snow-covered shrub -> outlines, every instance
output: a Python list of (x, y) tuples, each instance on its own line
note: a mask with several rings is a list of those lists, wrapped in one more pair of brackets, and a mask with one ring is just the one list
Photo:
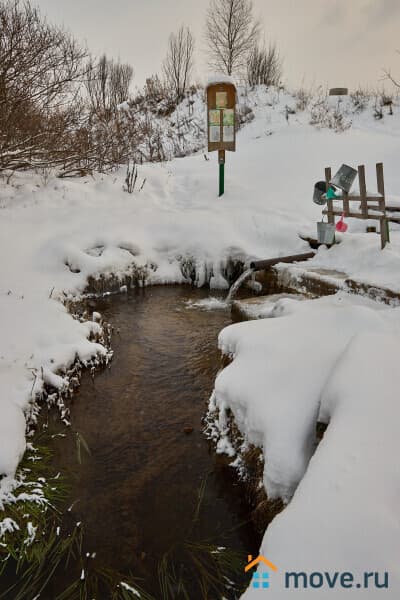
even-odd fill
[(253, 111), (251, 107), (249, 105), (245, 104), (239, 104), (237, 111), (237, 126), (239, 127), (254, 120), (255, 116)]
[(134, 97), (130, 103), (130, 107), (138, 112), (138, 111), (143, 112), (149, 111), (159, 116), (167, 117), (176, 109), (177, 101), (171, 90), (160, 78), (157, 74), (146, 79), (146, 82), (142, 91)]
[(296, 110), (301, 111), (305, 111), (308, 106), (310, 102), (312, 97), (312, 92), (309, 90), (304, 89), (306, 88), (301, 88), (296, 92), (295, 92), (294, 96), (296, 100)]
[(364, 88), (359, 87), (356, 91), (350, 94), (351, 99), (354, 105), (356, 112), (360, 112), (366, 109), (369, 103), (370, 95), (367, 90), (363, 89)]
[(373, 115), (376, 120), (380, 120), (383, 119), (383, 108), (381, 104), (378, 99), (379, 98), (376, 98), (375, 103), (373, 114)]
[(325, 98), (319, 100), (311, 106), (310, 113), (310, 124), (315, 126), (318, 128), (327, 128), (332, 129), (336, 132), (342, 132), (351, 127), (352, 122), (351, 117), (345, 105), (344, 105), (338, 100), (334, 105), (329, 98)]
[(393, 103), (393, 95), (384, 93), (381, 96), (381, 105), (384, 106), (391, 106)]
[(393, 115), (393, 106), (394, 100), (393, 95), (384, 93), (380, 96), (380, 104), (382, 108), (382, 110), (385, 106), (387, 110), (387, 114), (392, 115)]

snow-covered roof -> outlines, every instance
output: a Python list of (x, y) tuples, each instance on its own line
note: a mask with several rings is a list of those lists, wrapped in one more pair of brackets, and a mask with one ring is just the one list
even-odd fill
[(226, 83), (234, 85), (236, 88), (236, 85), (234, 79), (230, 76), (226, 74), (222, 73), (215, 73), (210, 75), (207, 79), (206, 83), (206, 87), (208, 87), (215, 84), (222, 83)]

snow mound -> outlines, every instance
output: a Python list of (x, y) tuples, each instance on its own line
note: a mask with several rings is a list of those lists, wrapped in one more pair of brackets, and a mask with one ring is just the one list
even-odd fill
[[(400, 550), (400, 521), (398, 515), (398, 495), (400, 487), (400, 467), (394, 458), (400, 453), (400, 441), (397, 430), (400, 419), (400, 404), (398, 400), (398, 357), (400, 349), (400, 309), (391, 309), (360, 298), (340, 293), (335, 296), (286, 304), (289, 310), (274, 318), (232, 325), (220, 332), (219, 343), (221, 350), (233, 357), (233, 362), (218, 375), (211, 403), (211, 409), (231, 410), (246, 442), (262, 447), (265, 459), (264, 484), (269, 498), (281, 497), (288, 505), (267, 529), (260, 552), (287, 571), (323, 572), (330, 569), (352, 573), (361, 579), (364, 571), (390, 572), (391, 592), (385, 591), (386, 597), (397, 598), (400, 587), (400, 573), (396, 560)], [(274, 598), (288, 598), (294, 590), (286, 590), (282, 573), (273, 582)], [(219, 448), (234, 458), (230, 444), (224, 438), (226, 419), (220, 415), (219, 424), (221, 436)], [(315, 453), (317, 421), (328, 423), (328, 428)], [(376, 598), (376, 589), (360, 591), (352, 590), (352, 597)], [(332, 597), (332, 590), (319, 590), (318, 598)], [(249, 588), (244, 598), (258, 598), (256, 591)], [(309, 592), (297, 591), (301, 597), (308, 598)]]

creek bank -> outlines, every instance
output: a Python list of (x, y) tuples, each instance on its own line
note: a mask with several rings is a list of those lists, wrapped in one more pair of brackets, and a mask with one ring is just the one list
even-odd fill
[[(359, 295), (340, 292), (316, 298), (281, 297), (273, 304), (266, 298), (250, 302), (252, 318), (257, 317), (257, 305), (271, 317), (234, 324), (220, 332), (219, 346), (224, 359), (209, 404), (207, 430), (218, 450), (229, 456), (231, 464), (256, 492), (254, 504), (262, 511), (267, 528), (259, 552), (296, 571), (322, 570), (331, 562), (358, 575), (368, 561), (376, 560), (380, 571), (388, 571), (399, 546), (397, 533), (391, 525), (398, 517), (399, 470), (392, 457), (397, 455), (398, 437), (395, 431), (399, 413), (396, 358), (400, 344), (400, 309)], [(269, 524), (268, 502), (280, 498), (287, 507)], [(391, 574), (394, 583), (391, 598), (397, 597), (400, 581), (398, 568), (392, 567)], [(274, 586), (283, 598), (290, 597), (279, 576), (274, 579)], [(243, 596), (247, 599), (257, 595), (250, 587)], [(371, 468), (379, 480), (379, 484), (371, 481)], [(241, 300), (242, 309), (247, 301)], [(372, 590), (368, 597), (375, 598)]]
[[(234, 321), (273, 318), (285, 314), (289, 302), (311, 299), (336, 294), (340, 291), (371, 299), (392, 306), (400, 305), (400, 294), (390, 290), (371, 286), (348, 278), (346, 274), (338, 271), (309, 267), (308, 263), (296, 264), (281, 264), (256, 272), (254, 280), (262, 286), (263, 296), (234, 300), (232, 304), (232, 316)], [(284, 504), (280, 498), (270, 499), (263, 482), (265, 461), (262, 445), (258, 446), (248, 442), (245, 435), (238, 427), (232, 410), (222, 403), (222, 414), (213, 394), (210, 399), (208, 411), (205, 421), (205, 433), (212, 441), (218, 452), (227, 454), (240, 479), (245, 482), (247, 493), (252, 510), (252, 518), (259, 532), (263, 532), (274, 517), (284, 508)], [(316, 420), (315, 425), (314, 453), (322, 439), (328, 426), (327, 422)], [(232, 364), (233, 356), (222, 351), (220, 358), (221, 370)]]
[(279, 264), (267, 270), (256, 272), (256, 279), (262, 286), (263, 294), (289, 293), (300, 294), (310, 298), (316, 298), (327, 295), (333, 295), (341, 291), (360, 296), (395, 307), (400, 305), (400, 292), (387, 287), (369, 283), (349, 277), (346, 273), (337, 270), (313, 266), (313, 262), (307, 261), (306, 263), (288, 264)]

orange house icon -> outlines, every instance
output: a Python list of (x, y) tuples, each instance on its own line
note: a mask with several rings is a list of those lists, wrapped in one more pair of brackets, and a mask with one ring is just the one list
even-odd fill
[(263, 556), (259, 555), (257, 558), (253, 559), (252, 555), (248, 555), (248, 564), (245, 566), (244, 571), (247, 572), (251, 569), (253, 568), (260, 563), (264, 563), (267, 567), (276, 572), (279, 569), (273, 563)]

